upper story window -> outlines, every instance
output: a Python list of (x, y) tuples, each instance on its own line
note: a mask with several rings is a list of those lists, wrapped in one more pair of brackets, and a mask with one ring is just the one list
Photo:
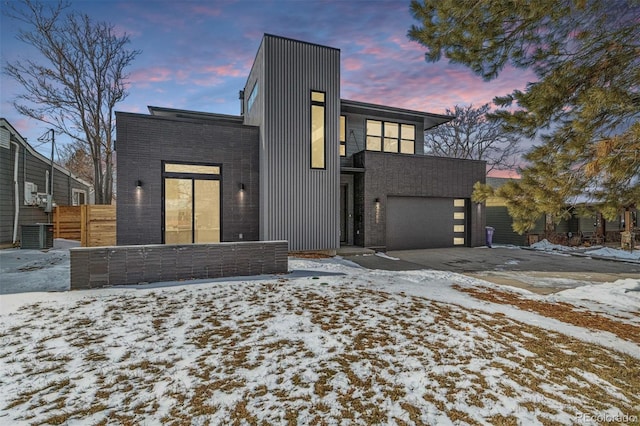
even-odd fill
[(339, 152), (341, 157), (345, 157), (346, 155), (346, 116), (342, 115), (340, 117), (340, 132), (339, 137), (340, 135), (339, 143), (340, 141)]
[(366, 149), (372, 151), (379, 151), (408, 154), (415, 154), (415, 125), (403, 124), (392, 122), (384, 122), (376, 120), (366, 120)]
[(247, 101), (247, 111), (250, 111), (252, 106), (254, 103), (257, 96), (258, 90), (258, 81), (256, 81), (254, 85)]
[(325, 169), (325, 144), (326, 140), (325, 123), (325, 92), (311, 91), (311, 127), (310, 131), (311, 135), (311, 168), (318, 169)]

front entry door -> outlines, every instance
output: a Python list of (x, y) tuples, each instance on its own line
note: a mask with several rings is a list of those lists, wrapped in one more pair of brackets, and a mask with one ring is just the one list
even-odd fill
[[(183, 172), (188, 170), (180, 170), (183, 174), (178, 177), (169, 177), (174, 173), (168, 173), (165, 167), (164, 190), (164, 243), (169, 244), (183, 244), (220, 242), (220, 181), (202, 175), (202, 168), (196, 170), (200, 176), (191, 176)], [(186, 165), (179, 165), (184, 169)], [(200, 180), (199, 177), (206, 177)]]

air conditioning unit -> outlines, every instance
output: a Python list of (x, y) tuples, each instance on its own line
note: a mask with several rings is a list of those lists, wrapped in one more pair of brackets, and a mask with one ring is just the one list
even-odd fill
[(37, 194), (38, 189), (37, 185), (31, 182), (25, 182), (24, 191), (24, 205), (38, 205), (38, 192)]
[(38, 223), (40, 224), (21, 225), (21, 249), (47, 249), (53, 247), (53, 224), (48, 224)]

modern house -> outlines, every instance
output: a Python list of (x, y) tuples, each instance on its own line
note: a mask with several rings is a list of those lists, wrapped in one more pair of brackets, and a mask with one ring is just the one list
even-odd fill
[(74, 175), (68, 170), (56, 164), (35, 150), (6, 119), (0, 117), (0, 246), (16, 244), (20, 240), (21, 226), (39, 223), (50, 223), (53, 206), (89, 204), (93, 196), (92, 185)]
[(393, 107), (340, 99), (340, 49), (269, 35), (264, 36), (240, 98), (241, 108), (237, 116), (154, 107), (149, 107), (150, 115), (117, 112), (117, 245), (257, 240), (288, 240), (290, 251), (319, 250), (333, 251), (343, 245), (355, 245), (383, 250), (484, 245), (484, 206), (470, 201), (475, 181), (485, 182), (485, 162), (424, 156), (424, 130), (449, 121), (453, 117)]

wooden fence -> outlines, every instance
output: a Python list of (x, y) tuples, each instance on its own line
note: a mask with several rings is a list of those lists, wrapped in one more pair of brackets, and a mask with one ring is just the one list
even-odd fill
[(54, 209), (54, 238), (61, 238), (81, 241), (81, 247), (88, 247), (111, 246), (116, 244), (116, 208), (112, 205), (83, 205), (79, 206), (59, 206)]

